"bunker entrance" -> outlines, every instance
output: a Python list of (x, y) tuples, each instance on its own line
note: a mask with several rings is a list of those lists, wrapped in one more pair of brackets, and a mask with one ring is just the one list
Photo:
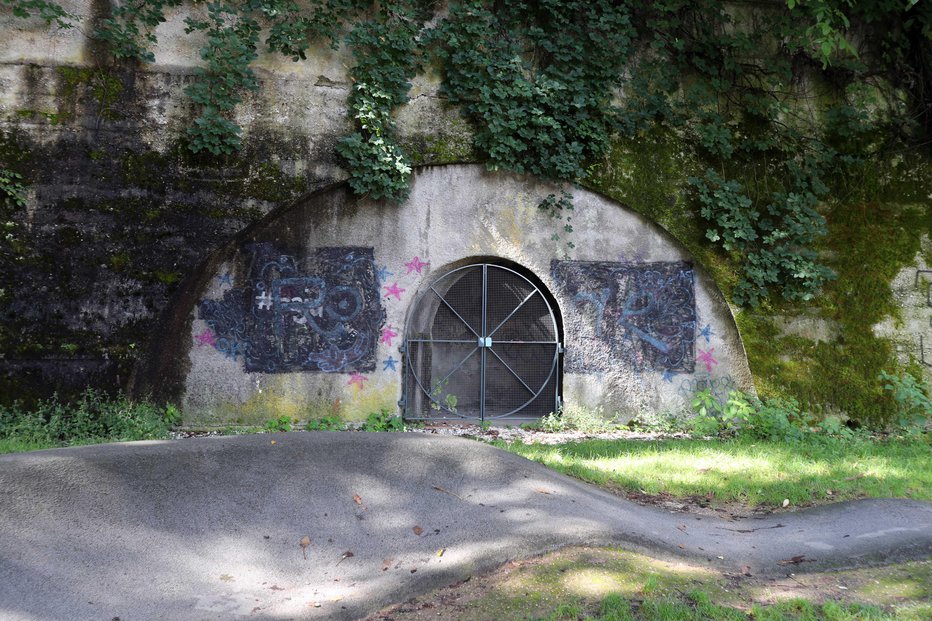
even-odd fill
[(559, 367), (561, 348), (557, 319), (553, 305), (543, 290), (516, 270), (498, 264), (480, 263), (457, 268), (436, 279), (415, 301), (409, 317), (404, 350), (405, 375), (403, 408), (406, 420), (525, 420), (541, 418), (559, 408)]

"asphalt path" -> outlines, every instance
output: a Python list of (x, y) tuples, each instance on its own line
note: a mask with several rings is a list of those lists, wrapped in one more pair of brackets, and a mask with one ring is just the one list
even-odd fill
[(635, 504), (488, 445), (466, 439), (413, 434), (311, 432), (101, 445), (0, 456), (0, 619), (53, 621), (102, 620), (357, 619), (377, 610), (513, 560), (571, 544), (616, 545), (662, 558), (680, 558), (726, 570), (768, 575), (932, 557), (932, 504), (905, 500), (866, 500), (734, 521), (672, 512)]

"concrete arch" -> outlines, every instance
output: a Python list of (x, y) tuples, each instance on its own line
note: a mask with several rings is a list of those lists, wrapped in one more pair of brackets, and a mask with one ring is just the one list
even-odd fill
[(531, 177), (489, 172), (479, 165), (450, 165), (416, 169), (409, 198), (399, 206), (355, 197), (340, 183), (266, 216), (218, 252), (184, 287), (167, 323), (177, 338), (153, 354), (137, 379), (137, 387), (162, 379), (174, 386), (191, 423), (257, 422), (283, 413), (303, 418), (334, 414), (355, 421), (381, 409), (396, 411), (402, 384), (399, 348), (413, 295), (435, 268), (478, 257), (520, 265), (534, 275), (555, 299), (561, 313), (566, 353), (562, 371), (564, 402), (628, 418), (641, 412), (682, 410), (694, 390), (709, 387), (722, 396), (731, 388), (753, 390), (744, 350), (729, 306), (711, 279), (663, 229), (617, 203), (586, 189), (574, 191), (574, 249), (552, 235), (562, 225), (536, 206), (559, 188)]

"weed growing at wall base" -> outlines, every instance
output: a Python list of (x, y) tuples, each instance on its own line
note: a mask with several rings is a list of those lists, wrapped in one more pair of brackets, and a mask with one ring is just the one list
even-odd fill
[(0, 450), (30, 450), (70, 445), (114, 441), (128, 441), (167, 438), (170, 426), (180, 422), (180, 412), (172, 405), (161, 406), (145, 401), (133, 401), (122, 395), (111, 397), (104, 393), (93, 389), (86, 389), (74, 403), (61, 402), (56, 395), (49, 399), (40, 401), (31, 409), (26, 409), (19, 403), (9, 407), (0, 407)]

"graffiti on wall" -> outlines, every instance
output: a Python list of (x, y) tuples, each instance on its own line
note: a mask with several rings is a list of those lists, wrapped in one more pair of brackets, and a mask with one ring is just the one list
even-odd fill
[(269, 242), (247, 245), (251, 258), (245, 287), (225, 289), (221, 300), (204, 299), (198, 304), (199, 314), (213, 332), (213, 346), (228, 357), (242, 360), (246, 372), (278, 373), (296, 371), (346, 372), (367, 372), (376, 370), (376, 348), (383, 331), (385, 314), (381, 304), (378, 275), (372, 248), (348, 247), (321, 248), (300, 262), (293, 256), (282, 253)]
[(591, 336), (584, 336), (578, 347), (567, 349), (565, 362), (568, 372), (605, 372), (622, 361), (639, 370), (652, 370), (676, 373), (693, 373), (696, 361), (695, 348), (697, 321), (695, 302), (694, 270), (689, 262), (626, 263), (587, 261), (555, 261), (551, 265), (552, 276), (576, 308), (592, 321)]

